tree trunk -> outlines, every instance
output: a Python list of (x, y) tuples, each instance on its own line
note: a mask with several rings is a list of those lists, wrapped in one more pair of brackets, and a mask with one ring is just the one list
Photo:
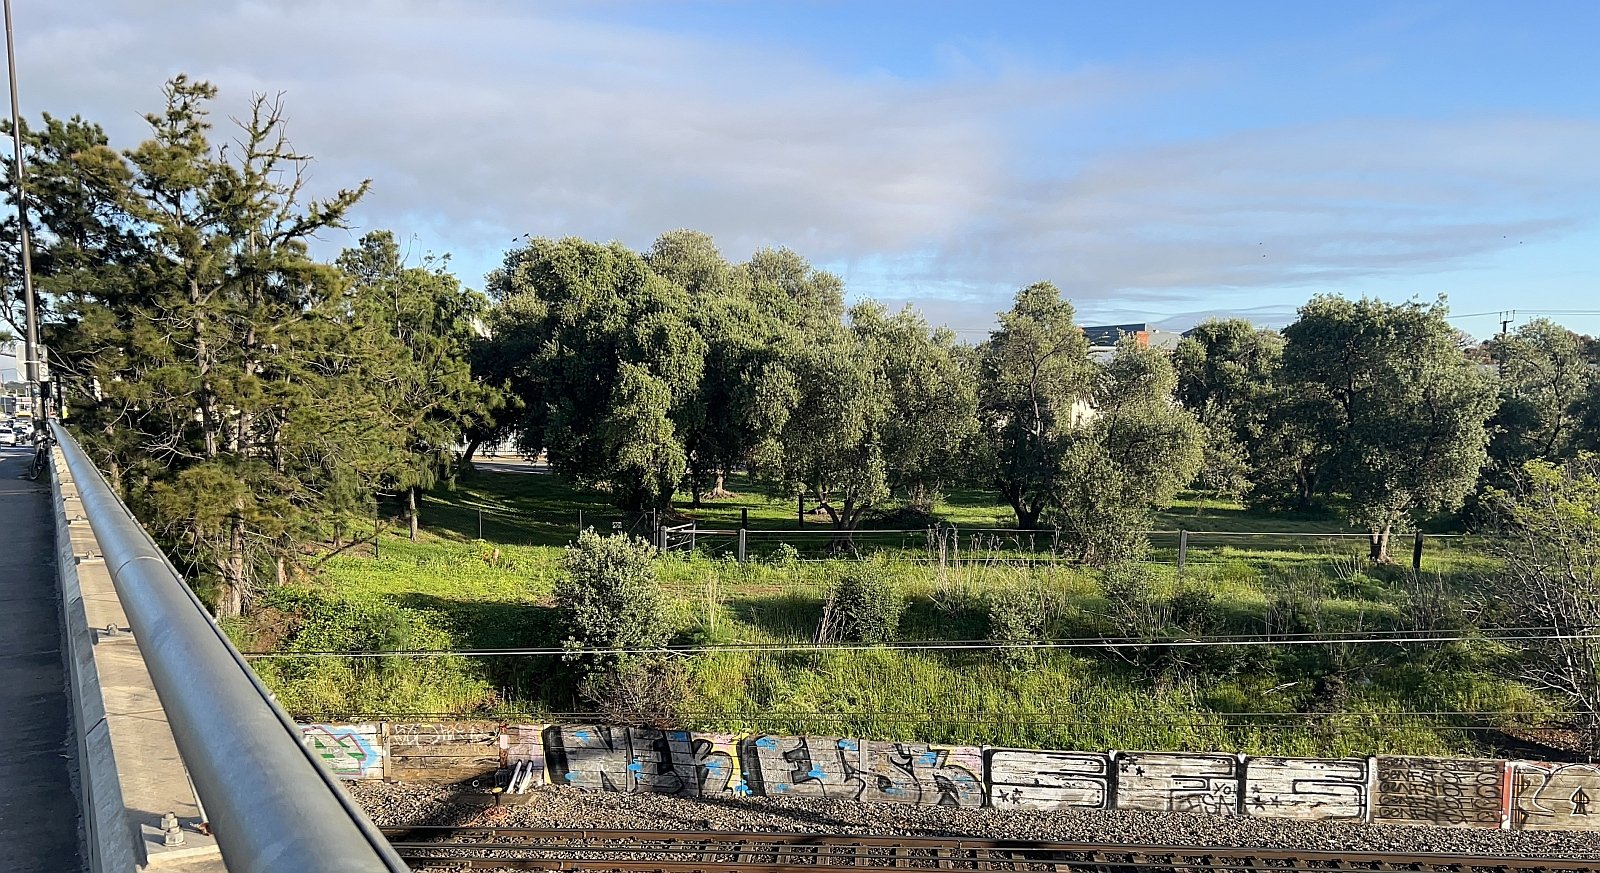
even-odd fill
[(460, 463), (462, 467), (470, 466), (475, 455), (483, 440), (476, 438), (469, 440), (463, 453)]
[(1032, 530), (1037, 528), (1038, 520), (1043, 507), (1038, 505), (1027, 505), (1019, 502), (1013, 507), (1016, 514), (1019, 528), (1025, 530)]
[(1008, 486), (1005, 481), (997, 481), (998, 489), (1005, 498), (1012, 508), (1016, 517), (1018, 528), (1024, 528), (1028, 526), (1023, 523), (1025, 512), (1024, 504), (1021, 497), (1021, 489)]
[(1369, 532), (1369, 555), (1371, 560), (1378, 563), (1390, 563), (1389, 544), (1393, 525), (1386, 523), (1380, 527), (1374, 527)]
[(221, 585), (218, 598), (217, 613), (219, 618), (237, 617), (242, 614), (248, 583), (243, 545), (244, 535), (242, 519), (235, 516), (228, 521), (226, 552), (222, 559), (220, 569)]
[(1296, 484), (1296, 493), (1298, 508), (1303, 510), (1311, 508), (1315, 492), (1317, 477), (1316, 473), (1303, 460), (1297, 462), (1294, 476)]
[(407, 509), (409, 529), (409, 537), (411, 542), (417, 542), (419, 527), (418, 494), (419, 486), (412, 486), (407, 489)]

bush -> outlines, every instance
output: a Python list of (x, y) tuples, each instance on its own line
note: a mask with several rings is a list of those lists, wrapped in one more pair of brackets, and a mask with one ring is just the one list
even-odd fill
[[(1024, 586), (1011, 586), (996, 590), (988, 597), (988, 640), (999, 643), (1022, 643), (1037, 642), (1046, 636), (1048, 614), (1039, 590)], [(1014, 666), (1026, 666), (1037, 662), (1039, 650), (1031, 648), (1008, 648), (997, 650), (998, 659)]]
[[(398, 712), (446, 713), (469, 717), (490, 711), (500, 702), (482, 663), (448, 654), (426, 657), (259, 659), (252, 666), (286, 709), (296, 718), (337, 719)], [(306, 589), (281, 586), (264, 591), (248, 616), (225, 623), (239, 647), (253, 651), (365, 653), (453, 649), (455, 641), (442, 625), (443, 617), (434, 611), (401, 607), (382, 598), (341, 598)]]
[(687, 674), (682, 664), (657, 658), (629, 661), (610, 672), (592, 674), (584, 680), (580, 688), (580, 696), (595, 707), (595, 714), (605, 723), (667, 729), (680, 725), (674, 708), (689, 695)]
[(818, 643), (841, 642), (886, 643), (894, 640), (906, 605), (904, 598), (897, 589), (886, 565), (880, 559), (856, 563), (845, 572), (826, 603), (817, 635)]
[[(554, 597), (568, 648), (628, 649), (658, 647), (668, 640), (672, 631), (666, 619), (653, 560), (655, 550), (645, 540), (620, 534), (601, 537), (591, 529), (581, 532), (577, 543), (566, 548), (563, 560), (563, 572), (555, 584)], [(585, 661), (595, 668), (615, 667), (626, 660), (626, 655), (584, 656), (574, 651), (565, 657), (570, 661)]]
[(1117, 562), (1106, 568), (1101, 579), (1102, 593), (1107, 602), (1110, 620), (1124, 636), (1151, 637), (1158, 635), (1165, 623), (1165, 616), (1156, 601), (1154, 572), (1147, 566), (1138, 562)]

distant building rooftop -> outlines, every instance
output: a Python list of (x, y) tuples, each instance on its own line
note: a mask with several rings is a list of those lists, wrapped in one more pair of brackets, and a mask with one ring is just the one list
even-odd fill
[(1170, 351), (1174, 350), (1182, 339), (1182, 334), (1158, 328), (1148, 323), (1141, 322), (1125, 324), (1081, 327), (1091, 348), (1111, 348), (1124, 336), (1135, 336), (1141, 346)]

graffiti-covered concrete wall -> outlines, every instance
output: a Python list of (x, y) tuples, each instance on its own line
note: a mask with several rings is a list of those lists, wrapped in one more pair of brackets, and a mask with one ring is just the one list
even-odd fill
[(386, 775), (383, 760), (384, 744), (382, 724), (321, 725), (301, 725), (303, 740), (338, 778), (355, 779), (382, 778)]
[(340, 778), (507, 784), (514, 775), (519, 786), (550, 785), (592, 790), (712, 798), (801, 796), (841, 798), (863, 802), (1029, 810), (1126, 809), (1337, 822), (1526, 829), (1600, 830), (1600, 766), (1523, 761), (1390, 757), (1332, 759), (1141, 751), (1090, 752), (888, 742), (829, 736), (737, 735), (595, 725), (390, 724), (302, 725), (305, 741)]

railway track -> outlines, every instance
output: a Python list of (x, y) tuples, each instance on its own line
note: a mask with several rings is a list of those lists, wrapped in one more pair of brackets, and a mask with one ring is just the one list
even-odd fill
[(1446, 871), (1458, 873), (1600, 873), (1600, 860), (1523, 857), (1484, 857), (1436, 853), (1416, 854), (1359, 853), (1276, 849), (1131, 846), (969, 838), (907, 837), (787, 833), (689, 832), (627, 830), (500, 828), (438, 826), (384, 829), (385, 836), (414, 870), (497, 870), (614, 871), (669, 873), (811, 873), (840, 870), (1050, 871), (1054, 873), (1203, 873), (1207, 871)]

